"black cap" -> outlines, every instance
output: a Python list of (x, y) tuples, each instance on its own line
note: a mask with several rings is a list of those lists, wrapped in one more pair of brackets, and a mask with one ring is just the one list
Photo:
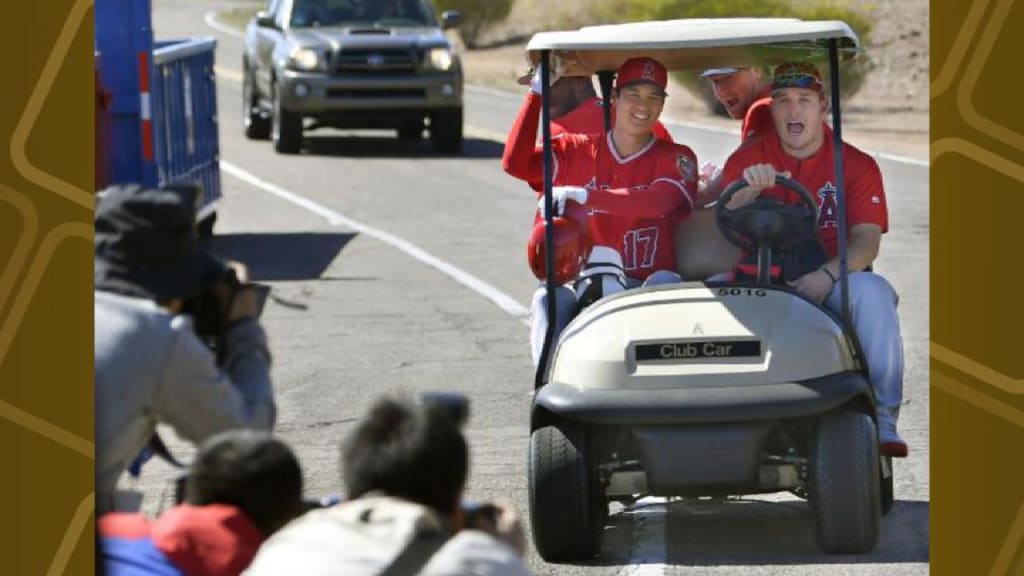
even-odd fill
[(98, 195), (95, 218), (95, 289), (151, 298), (161, 302), (176, 298), (185, 298), (195, 295), (227, 274), (227, 267), (219, 259), (199, 246), (195, 225), (196, 207), (201, 189), (196, 185), (178, 184), (162, 189), (154, 189), (135, 184), (111, 186)]

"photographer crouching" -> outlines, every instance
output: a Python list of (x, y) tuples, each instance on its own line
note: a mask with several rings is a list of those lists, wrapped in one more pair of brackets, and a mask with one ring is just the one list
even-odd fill
[(115, 509), (115, 488), (121, 474), (146, 445), (160, 422), (171, 425), (180, 436), (196, 444), (219, 432), (234, 428), (272, 429), (276, 416), (269, 371), (270, 359), (266, 335), (258, 322), (259, 300), (255, 288), (240, 282), (236, 271), (199, 246), (194, 222), (200, 187), (183, 184), (160, 190), (121, 184), (107, 189), (98, 195), (95, 218), (95, 307), (96, 495), (97, 516)]
[(468, 504), (461, 501), (469, 469), (468, 445), (452, 412), (434, 403), (415, 404), (381, 397), (351, 433), (342, 449), (343, 482), (348, 500), (325, 509), (311, 511), (284, 527), (262, 545), (245, 576), (326, 576), (340, 574), (351, 576), (456, 576), (471, 574), (479, 576), (525, 576), (530, 573), (523, 559), (525, 540), (516, 511), (508, 504)]

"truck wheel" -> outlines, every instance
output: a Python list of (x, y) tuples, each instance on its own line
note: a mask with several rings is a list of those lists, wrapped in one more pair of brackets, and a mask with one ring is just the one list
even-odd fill
[(430, 122), (430, 135), (432, 144), (436, 151), (443, 154), (457, 154), (461, 152), (463, 143), (463, 108), (442, 109), (431, 113)]
[(270, 137), (271, 129), (271, 120), (261, 111), (254, 80), (247, 66), (243, 65), (243, 118), (246, 137), (250, 139), (264, 140)]
[(824, 551), (831, 553), (863, 553), (871, 551), (878, 543), (881, 511), (877, 435), (874, 423), (867, 414), (851, 411), (828, 413), (819, 420), (815, 445), (811, 458), (811, 502), (816, 518), (818, 543)]
[(422, 119), (417, 122), (413, 122), (400, 126), (397, 130), (398, 139), (405, 141), (416, 141), (422, 139), (424, 127)]
[(588, 461), (587, 448), (582, 429), (568, 424), (540, 428), (531, 434), (529, 469), (529, 507), (533, 539), (539, 555), (545, 560), (551, 562), (581, 561), (593, 558), (600, 551), (600, 541), (607, 504), (601, 494), (595, 467)]
[(294, 154), (299, 152), (302, 144), (302, 116), (286, 109), (282, 105), (278, 89), (274, 86), (272, 125), (272, 140), (275, 151), (284, 154)]

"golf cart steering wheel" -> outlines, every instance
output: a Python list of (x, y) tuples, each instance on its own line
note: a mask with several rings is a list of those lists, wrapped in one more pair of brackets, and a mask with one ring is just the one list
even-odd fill
[(762, 244), (769, 246), (773, 251), (787, 251), (803, 241), (813, 239), (817, 232), (818, 209), (814, 198), (806, 188), (796, 181), (777, 175), (775, 183), (796, 192), (800, 199), (799, 204), (789, 204), (773, 198), (759, 198), (742, 207), (732, 210), (725, 207), (737, 192), (747, 187), (748, 183), (743, 177), (728, 185), (716, 204), (716, 221), (724, 236), (733, 244), (748, 252), (756, 252)]

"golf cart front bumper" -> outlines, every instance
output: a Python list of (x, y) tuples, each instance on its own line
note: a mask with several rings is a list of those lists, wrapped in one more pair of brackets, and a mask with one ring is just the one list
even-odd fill
[[(640, 467), (623, 473), (632, 481), (632, 488), (620, 489), (622, 473), (612, 473), (609, 493), (645, 493), (660, 496), (693, 496), (739, 494), (793, 489), (801, 483), (798, 463), (766, 460), (766, 442), (779, 421), (812, 418), (854, 401), (864, 410), (873, 405), (869, 384), (863, 373), (847, 371), (799, 382), (707, 388), (644, 390), (581, 390), (556, 382), (543, 386), (535, 397), (533, 428), (565, 421), (583, 425), (589, 437), (608, 446), (632, 445)], [(605, 455), (601, 460), (617, 460), (608, 454), (620, 450), (607, 448), (598, 451)], [(622, 441), (623, 434), (631, 439), (627, 444)]]
[(791, 463), (766, 463), (764, 450), (773, 426), (781, 420), (808, 418), (836, 409), (852, 401), (861, 403), (862, 409), (872, 406), (870, 385), (862, 373), (854, 371), (846, 371), (797, 382), (698, 388), (642, 389), (581, 389), (557, 382), (548, 383), (538, 391), (534, 408), (534, 428), (565, 421), (585, 425), (592, 439), (624, 434), (631, 438), (641, 462), (642, 489), (632, 490), (660, 496), (730, 494), (791, 489), (799, 485), (797, 467)]
[(555, 382), (543, 386), (536, 395), (535, 404), (560, 418), (585, 423), (627, 425), (692, 424), (772, 420), (804, 417), (826, 412), (844, 404), (858, 396), (871, 397), (869, 383), (862, 373), (855, 371), (845, 371), (804, 381), (758, 385), (640, 390), (628, 389), (581, 389)]

